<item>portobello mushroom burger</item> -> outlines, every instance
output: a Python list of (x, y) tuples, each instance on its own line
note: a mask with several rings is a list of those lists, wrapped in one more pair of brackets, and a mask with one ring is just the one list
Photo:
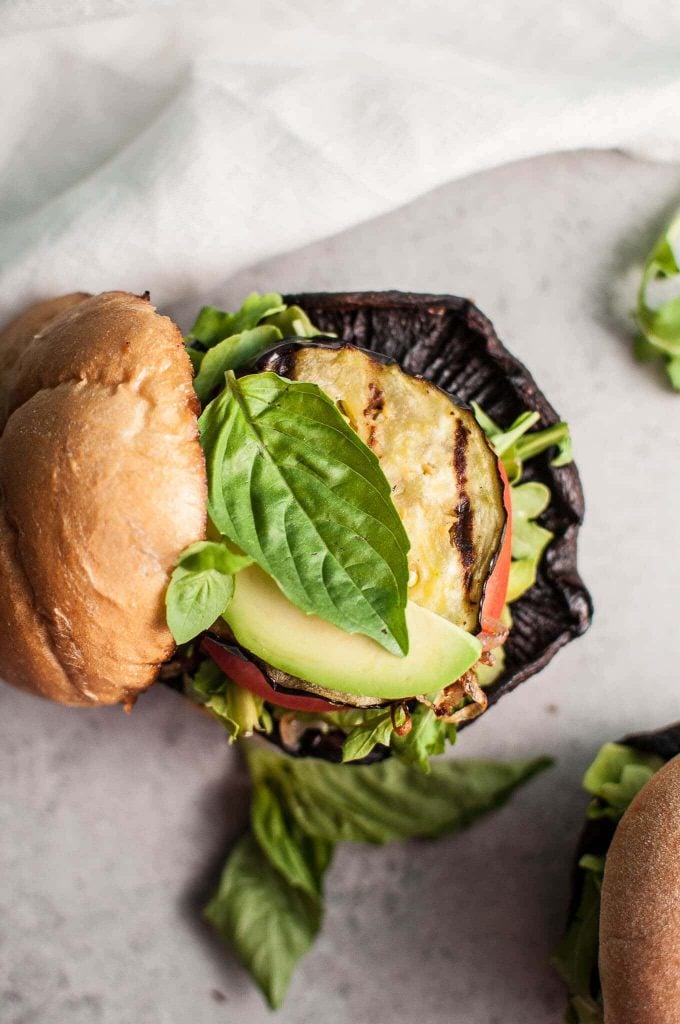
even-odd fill
[[(386, 293), (292, 298), (254, 293), (233, 314), (204, 306), (187, 338), (143, 296), (111, 291), (95, 296), (78, 293), (36, 304), (0, 334), (0, 566), (5, 585), (0, 602), (0, 676), (26, 690), (69, 705), (123, 704), (126, 709), (159, 677), (211, 711), (235, 737), (259, 731), (292, 753), (355, 761), (395, 754), (423, 765), (495, 699), (538, 668), (588, 624), (591, 604), (575, 569), (575, 539), (583, 506), (567, 433), (524, 369), (502, 348), (487, 320), (466, 300)], [(457, 374), (455, 398), (449, 379), (453, 365)]]

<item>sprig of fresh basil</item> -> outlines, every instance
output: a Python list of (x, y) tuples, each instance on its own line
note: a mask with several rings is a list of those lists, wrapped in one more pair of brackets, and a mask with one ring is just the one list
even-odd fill
[(238, 843), (229, 859), (216, 894), (205, 913), (225, 941), (229, 942), (274, 1009), (282, 1002), (297, 962), (308, 951), (321, 925), (323, 913), (323, 879), (338, 841), (381, 843), (417, 837), (432, 837), (467, 826), (476, 818), (502, 805), (515, 789), (551, 763), (545, 758), (514, 762), (448, 761), (435, 765), (429, 777), (394, 760), (371, 766), (345, 767), (311, 759), (298, 761), (249, 743), (246, 755), (255, 788), (251, 808), (251, 832)]
[(229, 336), (212, 347), (203, 355), (194, 383), (194, 388), (201, 402), (205, 402), (216, 388), (223, 383), (225, 373), (230, 370), (235, 370), (251, 362), (283, 338), (281, 331), (273, 326), (262, 325), (251, 329), (245, 330), (238, 334)]
[(195, 371), (194, 387), (201, 402), (205, 403), (216, 388), (223, 383), (224, 375), (228, 370), (237, 370), (254, 362), (259, 356), (281, 340), (293, 337), (311, 338), (321, 333), (312, 323), (306, 313), (299, 306), (287, 306), (279, 293), (261, 295), (253, 291), (236, 313), (224, 312), (212, 306), (203, 306), (186, 340), (188, 352)]
[(264, 318), (282, 313), (287, 309), (281, 295), (277, 293), (269, 293), (262, 295), (256, 292), (252, 292), (237, 311), (233, 313), (223, 311), (213, 306), (203, 306), (186, 340), (188, 343), (197, 342), (205, 349), (209, 349), (224, 339), (256, 327)]
[(368, 635), (397, 656), (408, 652), (406, 617), (409, 540), (391, 498), (390, 488), (376, 456), (349, 426), (331, 400), (314, 384), (288, 381), (270, 372), (237, 378), (227, 373), (225, 390), (204, 409), (199, 424), (208, 469), (210, 517), (220, 531), (254, 559), (279, 585), (288, 598), (306, 613), (317, 615), (347, 632)]
[(252, 562), (251, 558), (234, 550), (226, 544), (212, 541), (201, 541), (190, 546), (183, 552), (172, 574), (165, 599), (167, 623), (177, 644), (187, 643), (204, 630), (209, 628), (228, 606), (234, 591), (234, 574)]
[(674, 297), (655, 307), (649, 303), (649, 286), (656, 280), (677, 277), (680, 273), (680, 264), (675, 252), (680, 245), (680, 211), (674, 216), (651, 251), (645, 264), (637, 296), (636, 320), (640, 331), (635, 343), (635, 354), (640, 361), (661, 357), (665, 358), (667, 374), (673, 388), (680, 391), (680, 296)]

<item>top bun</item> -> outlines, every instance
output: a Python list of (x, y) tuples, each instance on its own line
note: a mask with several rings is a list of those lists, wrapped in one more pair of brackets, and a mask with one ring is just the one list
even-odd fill
[(600, 927), (600, 970), (606, 1024), (677, 1024), (680, 1020), (680, 759), (679, 755), (656, 773), (633, 801), (617, 828), (607, 856), (602, 892)]
[(155, 680), (159, 666), (172, 654), (175, 644), (165, 622), (164, 594), (181, 550), (205, 536), (207, 491), (205, 466), (197, 431), (198, 404), (192, 385), (192, 372), (179, 329), (144, 298), (118, 291), (91, 297), (78, 293), (34, 305), (0, 333), (0, 677), (24, 689), (69, 705), (132, 704), (136, 695)]

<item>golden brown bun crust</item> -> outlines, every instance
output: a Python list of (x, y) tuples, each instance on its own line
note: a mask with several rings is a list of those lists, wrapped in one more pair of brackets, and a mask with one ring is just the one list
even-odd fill
[(680, 1020), (680, 759), (679, 755), (661, 769), (636, 797), (618, 826), (607, 857), (602, 894), (600, 926), (600, 967), (606, 1024), (678, 1024)]
[(121, 291), (94, 296), (70, 295), (33, 307), (0, 335), (0, 677), (24, 689), (70, 705), (126, 703), (155, 680), (159, 665), (171, 655), (175, 645), (165, 622), (164, 597), (170, 575), (183, 548), (205, 536), (207, 488), (204, 459), (199, 444), (191, 367), (178, 328), (144, 299)]

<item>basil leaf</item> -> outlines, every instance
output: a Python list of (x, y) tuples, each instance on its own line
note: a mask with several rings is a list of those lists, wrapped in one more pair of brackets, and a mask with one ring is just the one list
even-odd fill
[(320, 928), (323, 914), (320, 898), (288, 883), (283, 875), (274, 867), (252, 835), (248, 834), (237, 844), (229, 859), (216, 894), (205, 910), (205, 915), (224, 940), (231, 944), (239, 958), (261, 989), (273, 1010), (281, 1005), (297, 963), (309, 949)]
[(324, 841), (309, 837), (286, 811), (271, 785), (264, 781), (254, 788), (251, 806), (251, 827), (260, 847), (271, 863), (281, 874), (291, 886), (296, 886), (313, 897), (321, 897), (323, 877), (331, 862), (334, 846)]
[(255, 779), (273, 778), (289, 812), (307, 834), (328, 842), (351, 841), (378, 844), (412, 838), (432, 838), (468, 825), (479, 816), (503, 804), (515, 788), (552, 764), (547, 758), (510, 762), (448, 760), (435, 762), (428, 776), (394, 758), (377, 764), (347, 767), (310, 759), (298, 761), (249, 745), (247, 752), (248, 762)]
[(408, 577), (408, 538), (391, 499), (390, 488), (376, 457), (347, 424), (333, 403), (315, 384), (289, 381), (269, 372), (237, 379), (229, 372), (224, 391), (206, 407), (198, 424), (208, 467), (210, 516), (218, 529), (246, 552), (277, 582), (288, 598), (303, 611), (319, 616), (346, 631), (368, 635), (394, 654), (407, 654), (408, 640), (405, 613)]
[(342, 761), (347, 762), (361, 759), (369, 754), (376, 745), (381, 745), (389, 746), (393, 731), (391, 714), (389, 710), (370, 718), (362, 724), (353, 728), (344, 742), (342, 748)]
[(194, 388), (201, 402), (205, 402), (218, 385), (223, 383), (225, 373), (229, 370), (235, 370), (251, 362), (283, 338), (280, 330), (273, 326), (259, 326), (225, 338), (207, 351), (202, 359), (198, 373), (194, 380)]
[(255, 327), (264, 318), (284, 311), (286, 307), (281, 295), (273, 293), (263, 295), (253, 292), (247, 298), (239, 310), (234, 313), (224, 312), (212, 306), (202, 307), (186, 341), (198, 341), (206, 348), (210, 348), (226, 338)]
[(190, 546), (183, 552), (173, 573), (165, 598), (167, 623), (177, 644), (187, 642), (212, 625), (225, 609), (233, 596), (234, 586), (233, 574), (253, 561), (242, 553), (236, 552), (224, 543), (201, 541)]

